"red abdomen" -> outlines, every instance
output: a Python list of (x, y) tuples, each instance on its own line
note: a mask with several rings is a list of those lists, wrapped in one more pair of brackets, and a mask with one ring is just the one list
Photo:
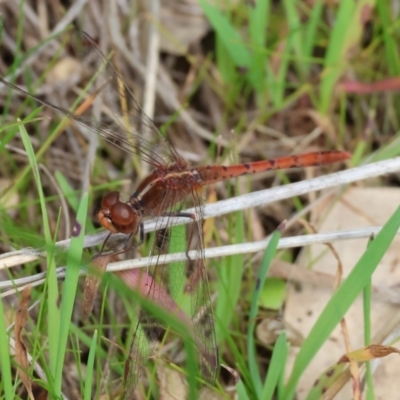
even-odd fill
[(308, 167), (329, 164), (345, 160), (351, 157), (350, 153), (343, 151), (325, 151), (321, 152), (314, 152), (298, 155), (294, 155), (268, 160), (246, 163), (230, 166), (220, 166), (216, 165), (199, 167), (197, 170), (202, 179), (202, 185), (206, 185), (236, 177), (248, 174), (251, 174), (273, 170)]

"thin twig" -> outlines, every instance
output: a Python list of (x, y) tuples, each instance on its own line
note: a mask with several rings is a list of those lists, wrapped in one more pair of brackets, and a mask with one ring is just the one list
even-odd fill
[[(149, 10), (152, 19), (148, 18), (148, 31), (147, 56), (146, 65), (147, 73), (145, 77), (145, 87), (143, 101), (143, 110), (145, 115), (152, 119), (154, 118), (154, 113), (156, 93), (157, 74), (159, 63), (159, 33), (156, 25), (159, 21), (159, 17), (160, 7), (159, 0), (151, 0)], [(149, 139), (150, 134), (149, 130), (150, 128), (143, 122), (141, 129), (144, 138)], [(147, 163), (142, 163), (142, 167), (143, 173), (147, 175), (149, 166)]]
[(157, 76), (159, 61), (159, 33), (156, 25), (159, 21), (159, 13), (160, 7), (159, 0), (151, 0), (149, 9), (151, 17), (148, 20), (148, 35), (147, 58), (146, 62), (147, 72), (145, 79), (145, 87), (143, 103), (143, 111), (149, 118), (153, 119), (154, 115), (155, 99)]
[[(278, 244), (278, 249), (283, 249), (307, 246), (315, 244), (320, 244), (342, 240), (350, 240), (364, 238), (369, 238), (372, 234), (376, 236), (383, 227), (368, 227), (368, 228), (312, 234), (286, 238), (282, 238)], [(158, 257), (149, 257), (137, 258), (111, 263), (107, 267), (107, 271), (112, 272), (148, 267), (157, 263), (161, 265), (184, 261), (187, 260), (187, 253), (179, 253), (165, 254)], [(263, 251), (269, 242), (269, 238), (261, 241), (208, 248), (203, 252), (206, 259), (210, 258), (223, 257), (240, 254), (246, 254)], [(0, 289), (8, 289), (18, 287), (28, 284), (38, 285), (45, 282), (46, 272), (42, 272), (28, 277), (5, 281), (0, 282)], [(64, 279), (66, 270), (65, 266), (57, 268), (57, 275), (59, 279)], [(188, 255), (193, 261), (198, 255), (198, 251), (189, 251)], [(5, 254), (0, 258), (0, 262), (3, 263), (4, 259)], [(85, 270), (82, 270), (81, 275), (87, 274)], [(0, 268), (5, 266), (0, 264)], [(7, 254), (11, 256), (12, 252)], [(400, 229), (397, 233), (400, 234)], [(6, 295), (4, 292), (2, 296)]]

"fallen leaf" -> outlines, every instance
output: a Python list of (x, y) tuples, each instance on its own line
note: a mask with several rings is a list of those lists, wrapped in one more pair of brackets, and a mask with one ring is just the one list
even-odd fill
[(187, 383), (182, 374), (178, 371), (171, 368), (166, 367), (161, 361), (157, 365), (157, 373), (159, 380), (159, 400), (172, 400), (185, 399), (187, 398), (188, 390)]
[(257, 339), (265, 345), (270, 346), (274, 344), (279, 336), (285, 329), (283, 322), (275, 318), (265, 318), (256, 326), (256, 335)]
[(210, 29), (210, 25), (205, 16), (197, 0), (163, 0), (161, 3), (160, 18), (160, 47), (162, 50), (175, 55), (182, 55), (186, 53), (190, 44), (197, 42), (206, 35)]
[[(334, 255), (326, 249), (326, 245), (319, 244), (306, 247), (296, 263), (304, 268), (313, 264), (314, 280), (311, 273), (307, 274), (295, 285), (289, 284), (284, 319), (285, 325), (292, 327), (304, 337), (308, 335), (312, 327), (332, 295), (334, 290), (330, 286), (337, 268), (337, 261)], [(317, 228), (321, 232), (325, 232), (383, 225), (398, 206), (398, 200), (400, 192), (399, 188), (376, 188), (358, 187), (349, 189), (339, 201), (332, 205), (332, 197), (312, 210), (315, 217), (323, 218), (323, 224)], [(397, 290), (400, 283), (400, 274), (398, 250), (400, 239), (397, 236), (372, 277), (373, 297), (371, 307), (371, 322), (373, 343), (380, 344), (395, 328), (398, 303), (390, 294), (393, 290)], [(337, 327), (302, 374), (297, 391), (299, 400), (305, 399), (309, 390), (321, 372), (337, 362), (343, 355), (345, 346), (340, 327)], [(397, 398), (396, 375), (399, 369), (397, 357), (388, 357), (381, 360), (374, 374), (375, 385), (374, 389), (376, 398)], [(334, 242), (334, 246), (343, 264), (343, 278), (346, 278), (367, 247), (369, 238)], [(345, 316), (351, 342), (355, 349), (364, 346), (363, 317), (363, 303), (361, 295), (354, 303)], [(348, 384), (339, 391), (338, 398), (351, 397), (353, 388), (350, 374), (346, 374)], [(288, 359), (288, 371), (295, 360), (298, 349), (291, 347)], [(304, 281), (305, 277), (309, 278), (309, 282)]]
[(55, 64), (46, 76), (46, 81), (49, 85), (54, 86), (59, 89), (65, 88), (69, 88), (78, 84), (82, 76), (83, 67), (82, 63), (73, 57), (65, 57)]
[(384, 357), (394, 353), (400, 353), (398, 349), (394, 347), (381, 345), (372, 345), (356, 350), (343, 356), (338, 362), (344, 362), (346, 363), (351, 361), (362, 362), (368, 361), (373, 359), (378, 358)]

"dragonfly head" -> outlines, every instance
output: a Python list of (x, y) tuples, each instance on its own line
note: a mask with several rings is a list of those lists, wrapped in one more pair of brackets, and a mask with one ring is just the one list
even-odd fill
[(136, 234), (138, 229), (140, 216), (135, 212), (129, 204), (121, 202), (119, 192), (114, 191), (107, 194), (103, 199), (101, 204), (101, 208), (97, 215), (98, 220), (103, 227), (113, 233), (123, 233), (127, 234), (131, 233)]

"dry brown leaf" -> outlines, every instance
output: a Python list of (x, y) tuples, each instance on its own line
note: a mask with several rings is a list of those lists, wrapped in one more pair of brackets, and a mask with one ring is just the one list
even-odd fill
[(22, 334), (22, 330), (27, 322), (28, 320), (28, 305), (30, 298), (31, 290), (31, 286), (27, 285), (22, 292), (22, 296), (20, 302), (18, 311), (16, 315), (15, 325), (14, 329), (15, 337), (15, 360), (18, 367), (18, 372), (25, 387), (29, 395), (30, 399), (34, 399), (32, 388), (32, 383), (27, 373), (29, 367), (29, 363), (26, 348), (23, 341)]
[(74, 85), (78, 84), (82, 76), (83, 66), (80, 61), (73, 57), (65, 57), (55, 64), (53, 68), (49, 72), (46, 77), (46, 81), (49, 85), (54, 86), (57, 88), (69, 88)]
[[(309, 282), (302, 280), (294, 286), (288, 284), (288, 293), (285, 310), (285, 325), (291, 326), (306, 337), (325, 306), (332, 296), (334, 290), (326, 286), (331, 278), (321, 279), (333, 275), (337, 267), (337, 259), (322, 244), (307, 247), (297, 262), (304, 267), (317, 260), (313, 265), (314, 275), (321, 278), (320, 282), (314, 279)], [(313, 214), (315, 218), (324, 218), (324, 223), (317, 229), (321, 232), (350, 229), (381, 225), (385, 223), (398, 206), (398, 200), (400, 192), (398, 188), (359, 188), (352, 188), (345, 193), (344, 197), (333, 206), (331, 200), (315, 208)], [(321, 372), (333, 365), (343, 356), (345, 346), (340, 327), (337, 327), (304, 372), (300, 381), (297, 392), (299, 400), (306, 398), (308, 392)], [(372, 282), (374, 293), (379, 289), (379, 293), (390, 292), (400, 284), (400, 273), (398, 251), (400, 240), (397, 236), (374, 274)], [(387, 297), (374, 295), (371, 310), (371, 321), (373, 341), (379, 344), (393, 330), (396, 320), (398, 305), (389, 303)], [(376, 398), (396, 398), (397, 388), (395, 384), (399, 369), (398, 361), (394, 356), (383, 359), (374, 374), (374, 381), (376, 378), (375, 392)], [(368, 238), (352, 240), (339, 241), (334, 244), (343, 265), (343, 277), (346, 278), (365, 250), (368, 244)], [(345, 316), (351, 342), (354, 348), (362, 347), (364, 343), (362, 298), (359, 297)], [(350, 381), (341, 391), (337, 398), (351, 397), (353, 388)], [(291, 347), (288, 371), (296, 356), (297, 349)]]
[(100, 254), (93, 257), (91, 261), (90, 269), (85, 281), (84, 298), (82, 308), (82, 318), (86, 319), (92, 312), (93, 306), (102, 275), (106, 269), (111, 257), (108, 255), (102, 255)]
[(282, 331), (286, 330), (283, 322), (275, 318), (265, 318), (256, 326), (256, 336), (258, 340), (268, 346), (270, 346), (274, 344)]
[(160, 23), (160, 48), (165, 51), (172, 54), (181, 55), (186, 53), (190, 44), (194, 43), (202, 39), (211, 28), (197, 0), (161, 0)]
[(338, 362), (349, 362), (353, 361), (358, 362), (363, 362), (371, 360), (377, 358), (385, 357), (391, 354), (396, 353), (400, 354), (400, 352), (397, 348), (389, 346), (379, 345), (371, 345), (364, 348), (359, 349), (343, 356)]
[(187, 383), (181, 373), (171, 368), (167, 368), (161, 361), (157, 365), (157, 373), (159, 380), (160, 387), (159, 390), (159, 396), (160, 400), (171, 400), (186, 399), (188, 392)]

